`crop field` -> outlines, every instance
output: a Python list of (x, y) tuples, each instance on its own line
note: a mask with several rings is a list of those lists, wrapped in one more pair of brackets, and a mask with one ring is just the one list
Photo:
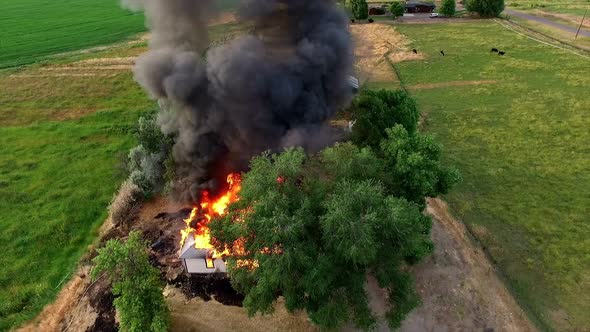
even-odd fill
[(51, 1), (31, 0), (3, 0), (0, 15), (0, 69), (27, 64), (46, 59), (50, 56), (94, 46), (107, 44), (122, 40), (145, 30), (143, 15), (127, 11), (120, 8), (118, 0), (108, 0), (99, 2), (91, 0), (55, 0)]
[[(398, 25), (397, 29), (407, 36), (426, 59), (419, 61), (408, 61), (395, 64), (401, 80), (417, 99), (424, 116), (424, 127), (443, 143), (449, 163), (459, 166), (464, 178), (463, 183), (447, 197), (455, 215), (466, 223), (488, 251), (519, 300), (539, 326), (545, 330), (584, 330), (590, 326), (590, 225), (588, 218), (590, 214), (590, 130), (590, 95), (586, 92), (590, 82), (588, 74), (590, 59), (541, 44), (513, 33), (490, 20), (471, 23), (416, 25)], [(503, 58), (489, 51), (493, 46), (508, 52)]]

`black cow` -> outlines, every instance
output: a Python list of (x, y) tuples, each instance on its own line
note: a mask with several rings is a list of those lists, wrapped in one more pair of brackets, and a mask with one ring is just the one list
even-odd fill
[(442, 56), (445, 56), (445, 54), (443, 50), (440, 51), (440, 52)]
[(492, 52), (498, 53), (500, 51), (496, 48), (492, 48), (491, 51)]
[(498, 54), (501, 56), (503, 56), (507, 53), (503, 51), (499, 51)]
[(411, 51), (415, 54), (417, 54), (418, 53), (416, 49), (414, 49)]

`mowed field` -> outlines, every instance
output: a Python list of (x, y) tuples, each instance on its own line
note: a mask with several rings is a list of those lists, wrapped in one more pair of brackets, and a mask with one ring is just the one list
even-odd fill
[(116, 42), (145, 30), (143, 15), (120, 9), (119, 0), (106, 0), (102, 1), (84, 0), (3, 0), (0, 6), (0, 68), (12, 67), (27, 64), (46, 59), (50, 56), (89, 47)]
[[(403, 83), (417, 99), (424, 116), (424, 127), (443, 143), (448, 162), (459, 167), (464, 178), (463, 183), (447, 197), (455, 215), (466, 223), (491, 255), (519, 300), (539, 326), (546, 330), (569, 331), (585, 331), (590, 329), (590, 193), (590, 96), (587, 89), (590, 85), (590, 60), (531, 40), (507, 30), (493, 21), (476, 21), (472, 23), (417, 25), (400, 25), (396, 27), (426, 59), (395, 64)], [(490, 53), (492, 46), (507, 51), (506, 57)], [(440, 50), (444, 50), (446, 56), (440, 56)]]

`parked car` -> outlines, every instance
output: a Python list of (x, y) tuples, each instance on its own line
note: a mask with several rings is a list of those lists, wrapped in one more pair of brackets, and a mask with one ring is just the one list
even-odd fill
[(432, 13), (428, 16), (431, 18), (435, 18), (439, 17), (439, 13)]

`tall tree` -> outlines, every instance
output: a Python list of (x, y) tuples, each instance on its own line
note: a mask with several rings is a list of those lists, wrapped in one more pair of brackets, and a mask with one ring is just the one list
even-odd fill
[(466, 0), (466, 8), (468, 11), (478, 13), (482, 17), (499, 17), (503, 10), (504, 10), (505, 6), (504, 0)]
[(368, 5), (366, 1), (367, 0), (350, 0), (350, 7), (352, 14), (355, 19), (367, 19), (368, 17)]
[(99, 275), (104, 273), (112, 284), (112, 293), (118, 297), (113, 301), (120, 318), (120, 331), (144, 331), (163, 332), (168, 330), (169, 320), (169, 312), (164, 299), (158, 270), (150, 265), (146, 248), (146, 244), (141, 239), (139, 232), (131, 232), (126, 242), (116, 239), (108, 241), (104, 248), (98, 249), (98, 256), (94, 258), (95, 266), (92, 272), (92, 276), (95, 280)]
[(442, 14), (446, 16), (451, 17), (455, 15), (456, 11), (456, 4), (455, 0), (443, 0), (441, 7), (439, 11)]
[(383, 287), (389, 289), (392, 310), (387, 314), (391, 327), (398, 327), (405, 316), (419, 303), (407, 267), (430, 253), (433, 247), (429, 237), (431, 220), (423, 214), (420, 206), (403, 198), (390, 196), (380, 179), (384, 176), (386, 163), (369, 148), (359, 148), (348, 142), (329, 148), (314, 156), (307, 156), (302, 149), (292, 149), (277, 155), (265, 154), (253, 159), (250, 171), (244, 175), (239, 201), (231, 206), (227, 216), (213, 220), (210, 226), (218, 248), (231, 248), (228, 263), (232, 285), (246, 296), (244, 304), (250, 314), (272, 312), (275, 301), (283, 295), (288, 311), (306, 310), (311, 320), (323, 328), (334, 329), (352, 320), (359, 328), (369, 329), (375, 326), (375, 318), (368, 306), (368, 300), (364, 287), (367, 274), (372, 273)]
[(412, 134), (416, 132), (419, 115), (414, 99), (406, 92), (402, 90), (390, 90), (382, 89), (380, 90), (363, 90), (360, 94), (353, 102), (350, 111), (356, 121), (353, 128), (352, 137), (353, 142), (360, 146), (370, 146), (378, 150), (381, 140), (387, 137), (386, 130), (400, 123), (408, 132)]
[(390, 12), (394, 17), (398, 17), (403, 16), (403, 15), (405, 11), (405, 7), (401, 2), (397, 1), (393, 2), (392, 2), (389, 7)]

